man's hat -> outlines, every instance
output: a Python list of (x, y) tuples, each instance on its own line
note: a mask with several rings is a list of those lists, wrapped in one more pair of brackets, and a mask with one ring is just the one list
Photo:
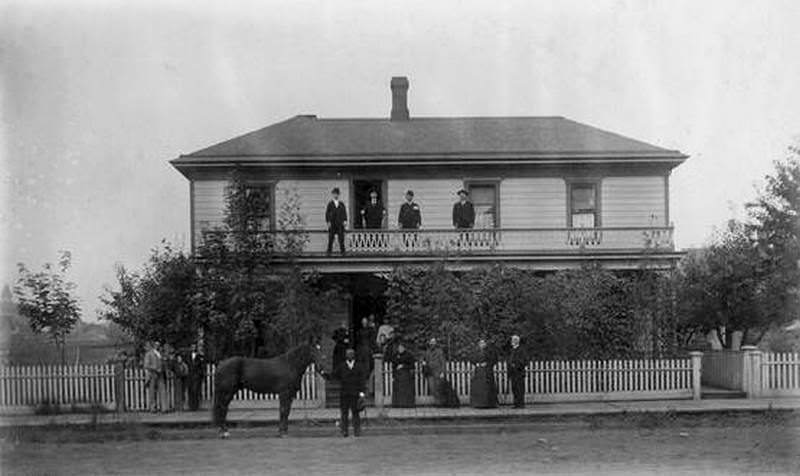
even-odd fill
[(457, 193), (458, 195), (462, 195), (469, 196), (469, 193), (464, 189), (460, 189)]
[(412, 196), (413, 198), (414, 194), (413, 190), (407, 190), (405, 195)]
[(378, 194), (378, 193), (375, 189), (371, 189), (373, 190), (370, 190), (369, 195), (372, 196), (373, 194), (377, 196)]
[(340, 189), (337, 187), (336, 187), (332, 189), (331, 193), (334, 194), (340, 194)]

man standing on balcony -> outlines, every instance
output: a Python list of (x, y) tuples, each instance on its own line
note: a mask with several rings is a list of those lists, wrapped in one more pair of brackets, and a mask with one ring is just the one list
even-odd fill
[(376, 190), (372, 190), (370, 193), (370, 201), (361, 211), (361, 216), (364, 229), (379, 229), (383, 228), (384, 220), (386, 216), (386, 211), (378, 199), (378, 194)]
[(414, 203), (414, 193), (412, 190), (408, 190), (405, 195), (406, 202), (401, 206), (399, 214), (398, 221), (401, 229), (408, 230), (415, 230), (420, 228), (421, 224), (421, 210), (418, 204)]
[(344, 234), (347, 222), (347, 214), (345, 205), (339, 199), (340, 191), (338, 187), (332, 189), (332, 199), (327, 205), (325, 217), (329, 232), (328, 237), (327, 253), (331, 255), (334, 236), (338, 234), (338, 239), (340, 251), (343, 255), (345, 253)]
[(414, 202), (414, 191), (408, 190), (405, 195), (406, 202), (401, 206), (398, 218), (398, 222), (401, 229), (408, 231), (403, 234), (403, 241), (406, 248), (411, 250), (415, 249), (418, 242), (417, 235), (414, 231), (420, 228), (421, 224), (421, 211), (419, 205)]
[(458, 190), (459, 201), (454, 204), (452, 214), (453, 226), (458, 229), (470, 229), (474, 227), (475, 219), (475, 214), (473, 204), (468, 199), (468, 193), (465, 189)]

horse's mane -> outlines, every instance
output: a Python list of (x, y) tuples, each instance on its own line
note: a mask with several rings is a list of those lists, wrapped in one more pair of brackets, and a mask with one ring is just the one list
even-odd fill
[(285, 353), (287, 359), (294, 367), (307, 366), (310, 361), (309, 358), (311, 354), (311, 344), (301, 344), (292, 348)]

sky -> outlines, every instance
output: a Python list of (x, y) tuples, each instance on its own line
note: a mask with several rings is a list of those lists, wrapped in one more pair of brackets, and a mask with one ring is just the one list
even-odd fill
[(188, 182), (167, 163), (173, 158), (301, 113), (323, 117), (387, 117), (390, 107), (389, 78), (398, 74), (410, 77), (409, 108), (412, 116), (562, 116), (690, 155), (671, 177), (670, 206), (678, 247), (701, 246), (716, 226), (741, 213), (742, 205), (754, 196), (758, 182), (800, 137), (800, 2), (790, 1), (468, 1), (222, 1), (4, 1), (0, 6), (0, 282), (13, 283), (18, 261), (35, 268), (57, 260), (58, 250), (69, 249), (74, 259), (70, 277), (77, 283), (85, 320), (94, 321), (104, 286), (113, 284), (116, 263), (137, 269), (162, 239), (186, 246), (189, 226)]

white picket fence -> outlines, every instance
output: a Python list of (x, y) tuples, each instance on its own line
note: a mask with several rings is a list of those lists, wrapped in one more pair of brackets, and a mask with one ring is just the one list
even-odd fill
[[(693, 398), (691, 359), (670, 359), (666, 360), (593, 360), (571, 361), (544, 361), (530, 362), (526, 369), (525, 382), (525, 398), (527, 402), (583, 401), (666, 399)], [(446, 367), (445, 377), (452, 385), (462, 403), (469, 404), (473, 364), (465, 362), (449, 362)], [(493, 370), (498, 389), (498, 399), (500, 403), (511, 403), (513, 399), (505, 362), (498, 362)], [(416, 401), (419, 405), (432, 404), (433, 400), (427, 380), (423, 375), (421, 363), (416, 363), (414, 374)], [(391, 363), (386, 362), (383, 366), (383, 392), (385, 405), (390, 405), (393, 384)]]
[(91, 406), (98, 405), (111, 409), (115, 407), (114, 376), (114, 365), (79, 365), (69, 366), (47, 365), (35, 366), (8, 366), (0, 367), (0, 409), (26, 408), (45, 405), (61, 407), (73, 405)]
[[(116, 408), (119, 401), (115, 365), (49, 365), (45, 366), (10, 366), (0, 367), (0, 411), (16, 412), (44, 406), (58, 407), (63, 410), (71, 406), (88, 407), (102, 407), (110, 410)], [(147, 409), (148, 400), (146, 384), (146, 371), (141, 368), (126, 368), (120, 389), (123, 393), (124, 409), (131, 411), (142, 411)], [(294, 405), (300, 408), (310, 408), (322, 406), (324, 402), (323, 386), (317, 384), (314, 363), (305, 372)], [(243, 390), (236, 393), (230, 408), (277, 408), (279, 404), (277, 394), (257, 394), (248, 390)], [(208, 364), (205, 379), (201, 387), (202, 405), (207, 408), (212, 401), (215, 365)], [(175, 401), (175, 379), (168, 379), (161, 395), (166, 399), (164, 407), (173, 408)]]
[(760, 396), (765, 397), (778, 397), (791, 396), (800, 397), (800, 353), (764, 353), (762, 357), (760, 378), (761, 384)]
[[(635, 399), (666, 399), (699, 398), (700, 373), (704, 381), (723, 382), (746, 392), (749, 397), (800, 396), (800, 353), (774, 354), (750, 350), (741, 352), (720, 353), (681, 359), (631, 360), (537, 361), (527, 365), (525, 380), (526, 402), (601, 401)], [(124, 402), (124, 410), (141, 411), (147, 408), (146, 372), (139, 368), (125, 369), (124, 378), (116, 375), (117, 367), (109, 365), (78, 365), (74, 366), (0, 366), (0, 412), (30, 411), (41, 405), (117, 408), (119, 402)], [(306, 371), (294, 405), (299, 408), (323, 407), (325, 403), (325, 386), (312, 364)], [(473, 364), (464, 362), (449, 362), (445, 373), (463, 404), (468, 404)], [(274, 408), (278, 406), (278, 395), (261, 395), (248, 391), (240, 391), (231, 404), (231, 408)], [(501, 403), (510, 403), (512, 399), (506, 364), (500, 361), (493, 369)], [(392, 391), (392, 369), (389, 363), (378, 360), (382, 373), (382, 392), (378, 392), (378, 403), (390, 406)], [(418, 362), (415, 366), (414, 382), (417, 404), (424, 405), (434, 402)], [(212, 398), (215, 366), (208, 365), (202, 389), (202, 406), (207, 409)], [(168, 404), (172, 405), (174, 381), (167, 381), (166, 393)]]

